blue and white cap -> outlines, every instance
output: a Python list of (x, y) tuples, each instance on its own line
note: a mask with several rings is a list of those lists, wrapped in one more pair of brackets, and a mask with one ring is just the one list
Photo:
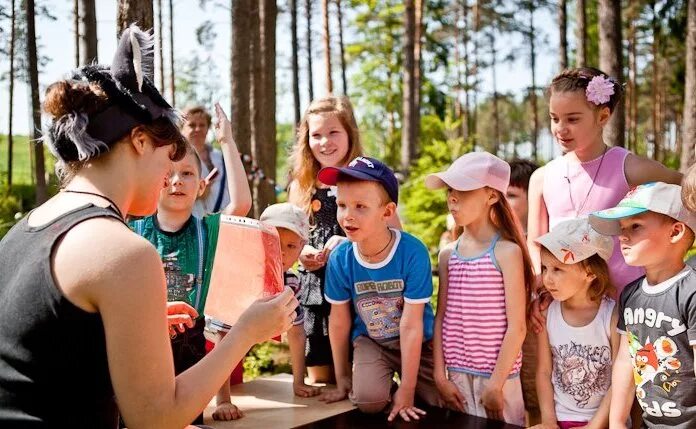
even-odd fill
[(336, 185), (342, 175), (352, 177), (359, 180), (374, 181), (379, 183), (383, 186), (390, 198), (394, 203), (398, 203), (398, 181), (393, 172), (390, 168), (380, 161), (374, 158), (360, 156), (352, 160), (347, 167), (326, 167), (321, 169), (318, 174), (318, 180), (323, 183), (331, 186)]

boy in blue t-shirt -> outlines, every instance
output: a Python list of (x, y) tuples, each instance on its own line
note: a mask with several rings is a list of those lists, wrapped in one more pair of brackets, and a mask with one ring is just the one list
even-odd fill
[[(426, 413), (413, 405), (416, 392), (428, 405), (439, 405), (439, 397), (433, 381), (432, 339), (434, 318), (430, 300), (433, 291), (430, 260), (427, 249), (418, 239), (407, 233), (389, 228), (388, 219), (395, 214), (398, 197), (398, 183), (392, 171), (378, 160), (359, 156), (345, 168), (327, 167), (319, 172), (318, 179), (325, 184), (337, 186), (337, 218), (348, 239), (332, 251), (327, 267), (325, 295), (331, 306), (329, 333), (337, 381), (337, 390), (323, 394), (324, 401), (331, 402), (349, 397), (364, 413), (379, 413), (392, 403), (388, 421), (399, 415), (406, 421), (419, 418)], [(398, 372), (402, 383), (391, 396), (393, 372)], [(349, 364), (349, 339), (353, 345), (354, 369)]]

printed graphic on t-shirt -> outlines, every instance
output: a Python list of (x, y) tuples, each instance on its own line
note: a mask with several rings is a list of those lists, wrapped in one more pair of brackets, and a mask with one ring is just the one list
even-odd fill
[(609, 388), (611, 381), (611, 349), (607, 346), (595, 346), (572, 343), (556, 346), (552, 346), (552, 351), (554, 358), (554, 386), (574, 399), (577, 407), (582, 408), (586, 407), (591, 398), (598, 395), (603, 395)]
[[(641, 343), (637, 336), (628, 331), (627, 337), (631, 359), (633, 365), (634, 379), (636, 387), (636, 395), (641, 405), (645, 409), (643, 400), (646, 396), (645, 386), (650, 383), (668, 393), (673, 393), (681, 382), (678, 377), (682, 363), (674, 356), (678, 351), (677, 346), (673, 340), (665, 336), (661, 336), (653, 342), (648, 338), (645, 344)], [(680, 411), (675, 409), (676, 415), (681, 415)]]
[(179, 252), (176, 251), (162, 256), (162, 260), (167, 286), (167, 299), (169, 302), (176, 301), (182, 301), (187, 303), (193, 305), (190, 298), (190, 293), (194, 287), (195, 279), (195, 275), (191, 273), (185, 273), (180, 265), (178, 256)]
[(392, 339), (399, 336), (400, 321), (404, 306), (404, 300), (403, 296), (404, 284), (403, 280), (397, 279), (395, 280), (373, 281), (358, 282), (354, 284), (357, 296), (356, 304), (357, 310), (366, 327), (369, 336), (376, 341)]

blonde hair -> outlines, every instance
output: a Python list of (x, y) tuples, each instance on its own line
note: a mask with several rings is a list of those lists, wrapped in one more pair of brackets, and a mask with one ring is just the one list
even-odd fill
[(342, 125), (348, 135), (348, 150), (346, 156), (342, 161), (343, 165), (354, 158), (363, 154), (357, 123), (355, 119), (353, 108), (348, 98), (344, 96), (330, 96), (315, 100), (307, 108), (298, 127), (296, 141), (290, 157), (291, 170), (290, 181), (295, 183), (297, 194), (296, 204), (312, 217), (311, 199), (315, 189), (316, 177), (321, 166), (312, 153), (309, 143), (309, 130), (308, 119), (310, 115), (320, 114), (335, 115)]

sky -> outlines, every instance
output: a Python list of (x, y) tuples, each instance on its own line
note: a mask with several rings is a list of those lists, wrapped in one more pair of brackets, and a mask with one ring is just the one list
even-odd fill
[[(200, 48), (196, 43), (195, 30), (205, 19), (212, 20), (216, 34), (213, 58), (220, 74), (220, 101), (222, 106), (229, 106), (230, 14), (226, 1), (225, 6), (209, 1), (203, 10), (195, 0), (174, 0), (175, 61), (191, 57)], [(54, 21), (39, 17), (36, 23), (37, 41), (41, 54), (51, 58), (39, 77), (42, 95), (47, 85), (61, 78), (74, 67), (74, 41), (72, 9), (73, 2), (66, 0), (52, 0), (50, 4), (51, 13), (58, 19)], [(290, 55), (289, 18), (285, 0), (278, 0), (279, 12), (277, 23), (277, 118), (279, 122), (291, 122), (293, 118), (290, 69)], [(538, 11), (535, 18), (539, 25), (538, 39), (547, 41), (539, 50), (537, 62), (537, 75), (538, 85), (543, 86), (558, 72), (556, 47), (558, 36), (554, 11)], [(110, 62), (116, 43), (116, 0), (96, 0), (99, 59), (101, 63)], [(519, 58), (515, 62), (499, 65), (497, 70), (498, 91), (520, 94), (530, 85), (531, 74), (527, 58)], [(315, 2), (316, 17), (313, 22), (313, 69), (315, 96), (319, 97), (325, 94), (321, 24), (319, 13), (319, 2)], [(27, 134), (29, 121), (28, 90), (26, 85), (15, 83), (14, 122), (15, 134)], [(519, 49), (523, 42), (518, 35), (500, 38), (498, 45), (501, 50)], [(301, 104), (303, 109), (308, 103), (304, 73), (305, 62), (300, 54), (300, 71)], [(7, 133), (8, 108), (7, 102), (0, 102), (0, 133)], [(483, 69), (481, 90), (486, 93), (492, 92), (491, 72)], [(548, 136), (542, 139), (541, 155), (553, 156), (553, 146)], [(344, 37), (348, 44), (356, 30), (346, 26), (348, 19), (344, 18)], [(8, 82), (0, 82), (0, 100), (6, 100), (8, 95)], [(334, 66), (334, 86), (340, 87), (338, 66)], [(169, 19), (168, 8), (164, 6), (163, 17), (166, 26)], [(165, 59), (169, 52), (169, 46), (165, 32)], [(356, 106), (356, 115), (360, 119), (361, 106)], [(7, 60), (3, 58), (2, 69), (8, 68)], [(572, 42), (572, 27), (568, 32)], [(155, 20), (157, 11), (155, 1)], [(159, 82), (157, 75), (154, 81)]]

